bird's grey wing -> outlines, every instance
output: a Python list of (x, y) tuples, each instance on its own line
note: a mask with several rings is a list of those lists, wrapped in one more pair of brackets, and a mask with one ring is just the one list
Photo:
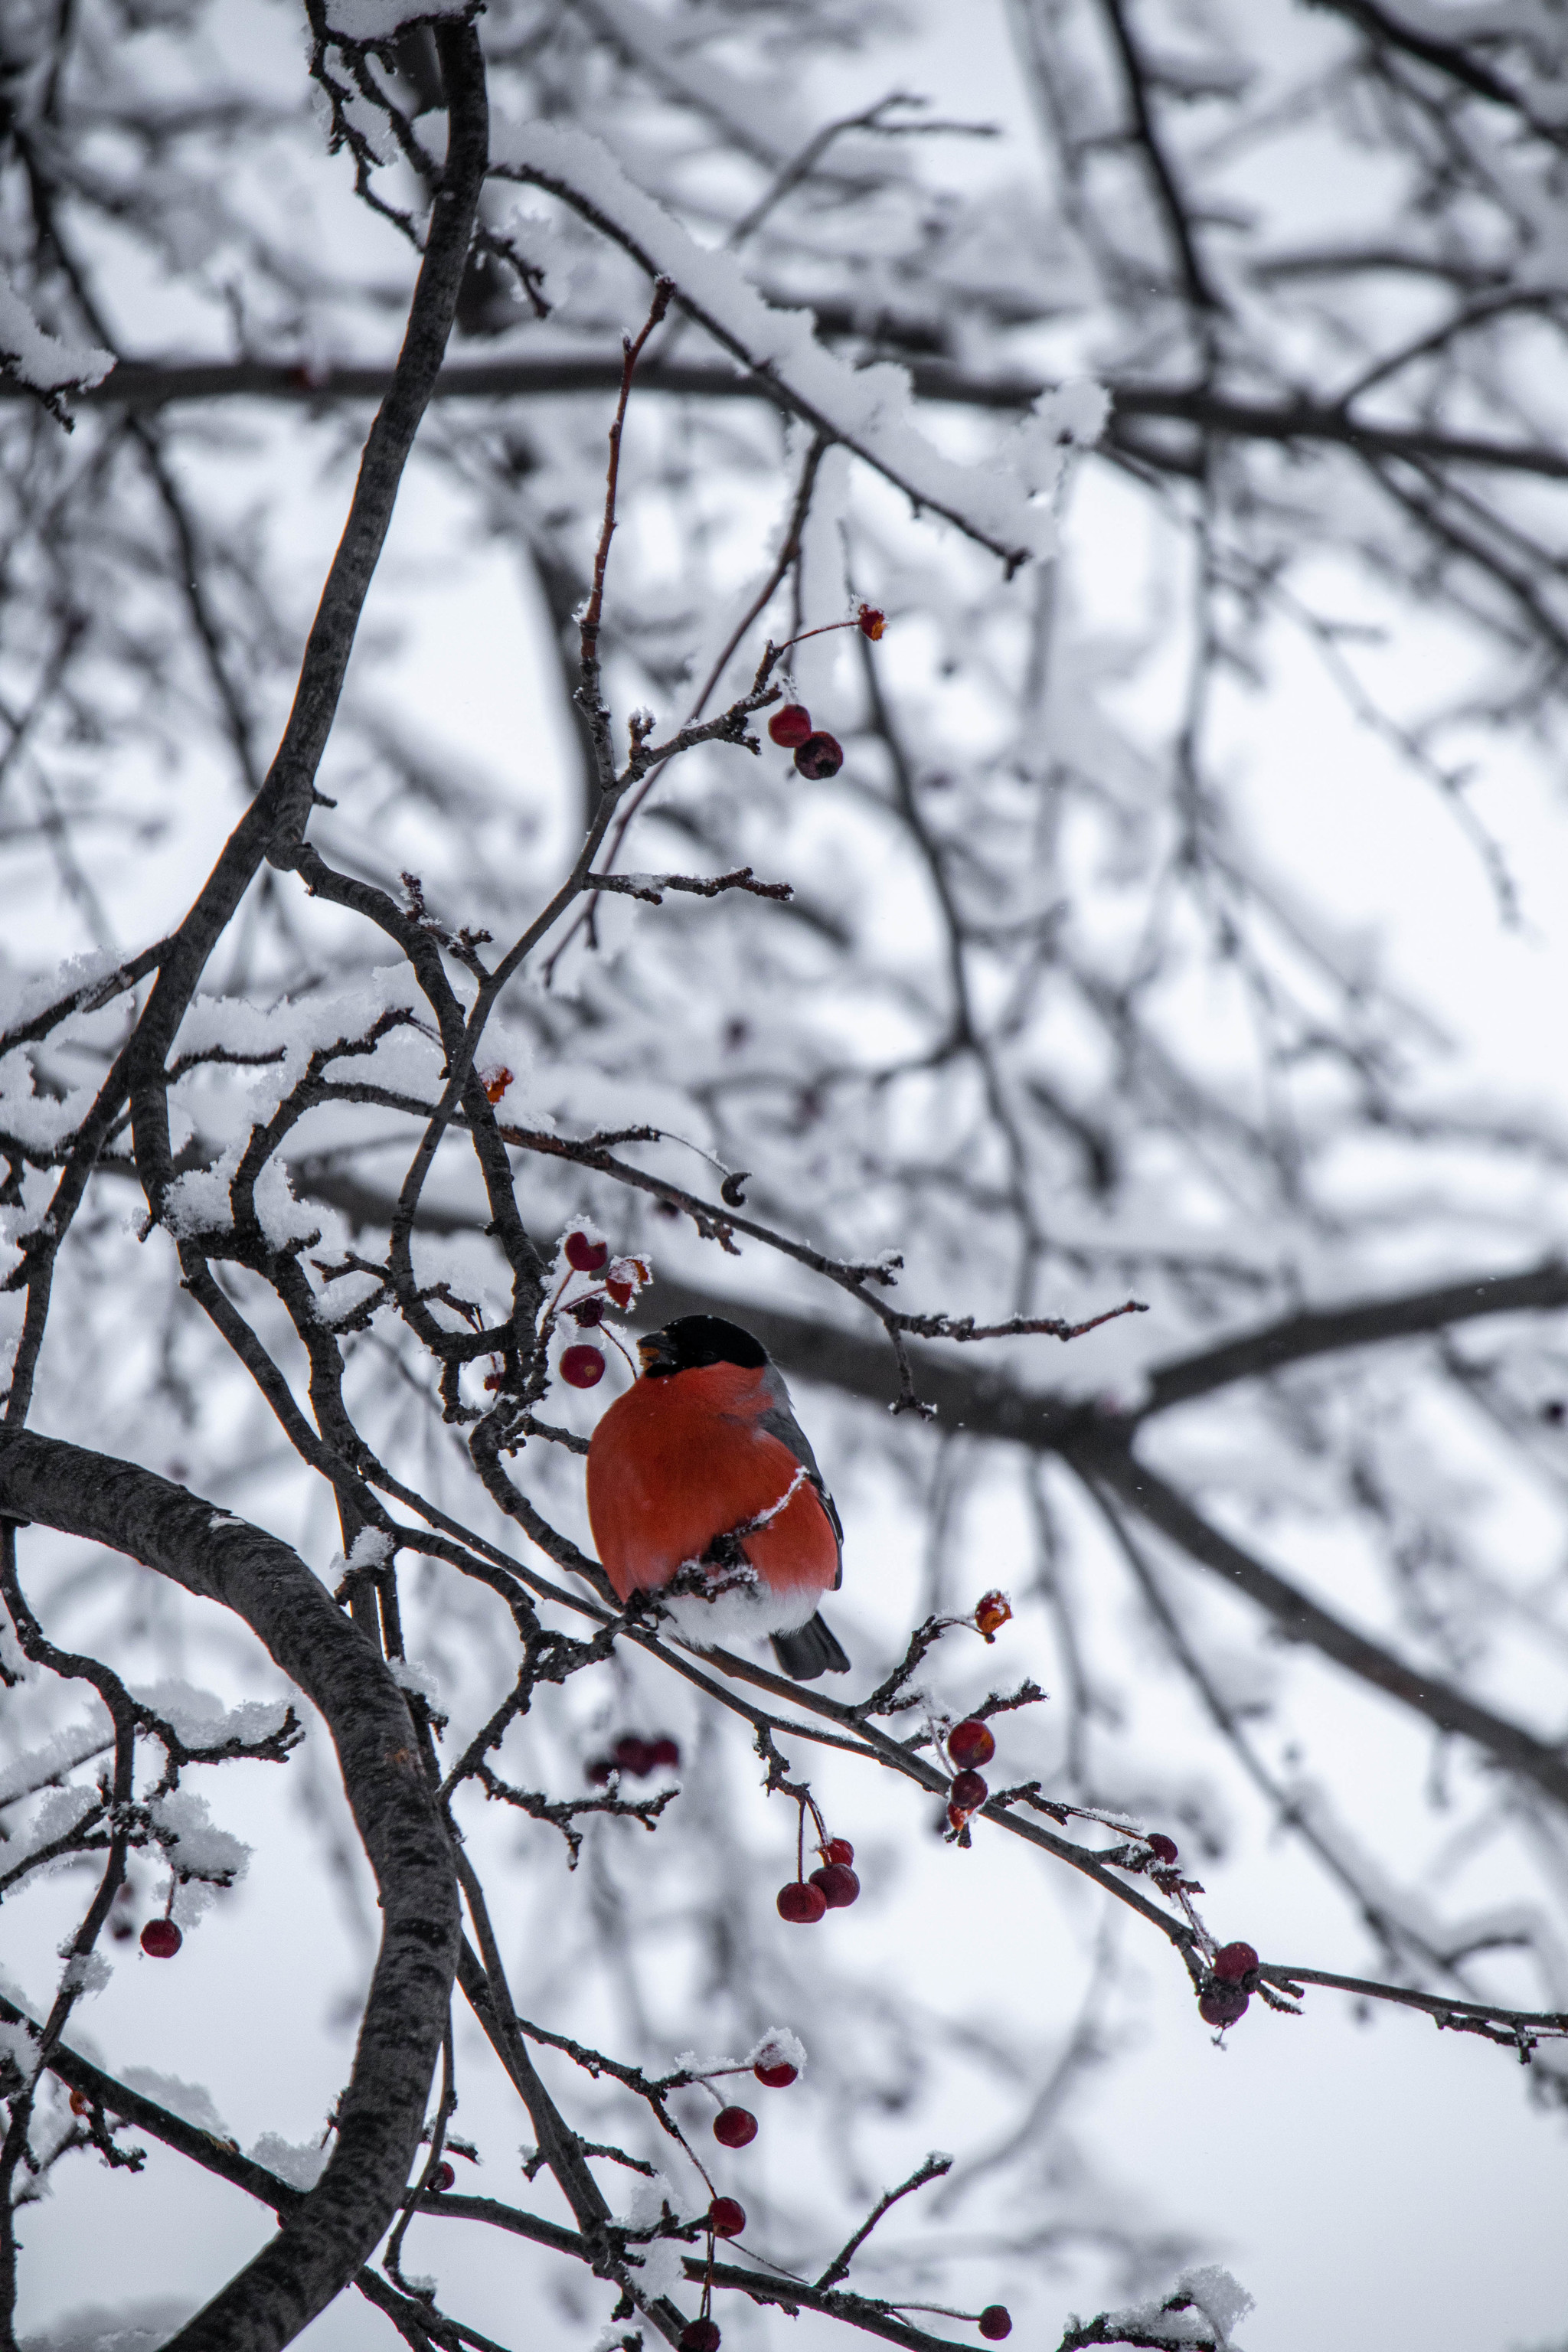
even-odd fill
[(804, 1468), (822, 1502), (835, 1534), (838, 1553), (837, 1570), (832, 1590), (840, 1589), (843, 1574), (843, 1528), (837, 1506), (823, 1479), (811, 1445), (795, 1417), (787, 1387), (776, 1367), (770, 1363), (765, 1377), (770, 1403), (756, 1424), (784, 1444)]

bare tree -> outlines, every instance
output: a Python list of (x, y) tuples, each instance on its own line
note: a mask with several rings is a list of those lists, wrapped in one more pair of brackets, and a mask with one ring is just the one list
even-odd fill
[[(1066, 2346), (1228, 2342), (1245, 2299), (1083, 2169), (1062, 2188), (1067, 2104), (1110, 2047), (1110, 1916), (1191, 1980), (1194, 2032), (1311, 2032), (1317, 1986), (1407, 2009), (1517, 2055), (1542, 2101), (1568, 2096), (1563, 1514), (1562, 1117), (1447, 1067), (1431, 1019), (1257, 846), (1225, 729), (1294, 647), (1465, 835), (1505, 925), (1521, 892), (1475, 785), (1490, 762), (1557, 751), (1563, 661), (1564, 51), (1544, 13), (1013, 0), (1006, 19), (1037, 145), (1027, 182), (896, 82), (836, 118), (805, 105), (804, 63), (858, 84), (883, 23), (834, 0), (661, 8), (617, 0), (408, 12), (395, 0), (306, 0), (307, 34), (265, 6), (43, 0), (1, 16), (0, 1200), (7, 1902), (62, 1884), (80, 1897), (48, 1999), (0, 1990), (0, 2347), (14, 2347), (28, 2207), (83, 2154), (133, 2172), (153, 2139), (272, 2210), (278, 2231), (194, 2316), (156, 2325), (179, 2349), (282, 2345), (350, 2288), (418, 2347), (491, 2344), (422, 2263), (466, 2221), (609, 2284), (609, 2336), (710, 2352), (733, 2314), (777, 2308), (916, 2347), (1001, 2336), (1045, 2255), (1092, 2246), (1129, 2300), (1057, 2327)], [(581, 1457), (625, 1330), (694, 1311), (737, 1318), (798, 1381), (851, 1521), (842, 1698), (621, 1606), (585, 1542)], [(167, 1960), (245, 1866), (216, 1768), (310, 1769), (321, 1718), (382, 1910), (351, 2073), (316, 2148), (239, 2149), (185, 2086), (96, 2064), (75, 2027), (117, 1940)], [(979, 1844), (1097, 1892), (1085, 2007), (1024, 2028), (842, 1964), (774, 1910), (779, 1852), (834, 1871), (846, 1801), (889, 1811), (952, 1891)], [(503, 550), (538, 620), (544, 696), (482, 768), (409, 723), (371, 586), (405, 482), (443, 518), (454, 572), (479, 544)], [(1226, 1842), (1210, 1770), (1239, 1773), (1363, 1939), (1359, 1969), (1260, 1954), (1211, 1922), (1194, 1864)], [(1396, 1711), (1409, 1770), (1371, 1792), (1291, 1760), (1321, 1667), (1355, 1705)], [(823, 2087), (810, 2184), (733, 2197), (754, 2123), (732, 2084), (798, 2079)], [(1090, 502), (1128, 533), (1120, 633), (1085, 618), (1062, 534)], [(870, 2125), (925, 2097), (983, 2123), (877, 2193)], [(454, 2124), (502, 2088), (530, 2137), (520, 2189), (470, 2195), (461, 2167), (505, 2147)], [(172, 1588), (249, 1629), (194, 1691)], [(1417, 705), (1385, 650), (1426, 630), (1461, 651)], [(316, 1779), (310, 1827), (351, 1896), (360, 1867)], [(1155, 1763), (1142, 1713), (1154, 1686), (1186, 1723), (1182, 1758)], [(1359, 172), (1377, 193), (1353, 238), (1333, 188)], [(1517, 1538), (1544, 1494), (1552, 1533), (1539, 1575)], [(1438, 1861), (1415, 1860), (1426, 1805), (1447, 1817)], [(348, 499), (320, 586), (306, 552)]]

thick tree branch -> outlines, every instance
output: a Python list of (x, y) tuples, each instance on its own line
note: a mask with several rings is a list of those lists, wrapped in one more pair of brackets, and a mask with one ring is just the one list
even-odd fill
[(346, 1792), (381, 1894), (383, 1934), (331, 2157), (320, 2182), (289, 2216), (276, 2239), (174, 2337), (169, 2352), (270, 2352), (287, 2343), (355, 2276), (400, 2204), (424, 2121), (426, 2098), (444, 2029), (459, 1942), (454, 1855), (422, 1767), (407, 1702), (376, 1651), (332, 1603), (323, 1585), (286, 1545), (147, 1470), (27, 1433), (0, 1437), (0, 1509), (113, 1549), (239, 1615), (325, 1717), (338, 1752)]
[[(1201, 383), (1163, 385), (1110, 376), (1104, 380), (1113, 404), (1107, 439), (1158, 470), (1190, 471), (1190, 452), (1141, 436), (1130, 440), (1121, 428), (1134, 417), (1188, 425), (1216, 437), (1300, 446), (1344, 446), (1364, 454), (1568, 479), (1568, 452), (1555, 446), (1365, 419), (1328, 400), (1263, 401), (1226, 394)], [(348, 401), (379, 398), (392, 380), (385, 367), (344, 365), (308, 372), (297, 365), (249, 360), (211, 362), (124, 362), (84, 404), (146, 408), (178, 402), (247, 397), (285, 401), (325, 410)], [(620, 383), (621, 357), (606, 353), (451, 362), (441, 370), (431, 397), (500, 400), (614, 392)], [(928, 401), (1006, 412), (1026, 411), (1050, 385), (1039, 378), (971, 371), (946, 360), (906, 361), (915, 394)], [(773, 382), (720, 362), (649, 362), (638, 370), (639, 394), (658, 393), (710, 400), (764, 399), (784, 406)]]

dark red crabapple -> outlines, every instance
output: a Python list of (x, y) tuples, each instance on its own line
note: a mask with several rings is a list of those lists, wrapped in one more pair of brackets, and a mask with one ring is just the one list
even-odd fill
[(1178, 1849), (1174, 1841), (1161, 1832), (1148, 1836), (1147, 1843), (1152, 1853), (1159, 1863), (1168, 1866), (1175, 1864), (1178, 1855)]
[(723, 2146), (735, 2149), (747, 2146), (756, 2136), (758, 2127), (756, 2117), (749, 2111), (738, 2105), (731, 2105), (722, 2109), (714, 2119), (712, 2127), (714, 2136)]
[(1005, 2305), (994, 2305), (985, 2308), (979, 2315), (978, 2324), (980, 2334), (988, 2340), (996, 2341), (1004, 2339), (1012, 2332), (1012, 2323), (1010, 2314)]
[(785, 703), (773, 716), (769, 723), (769, 733), (773, 742), (784, 748), (793, 749), (805, 741), (814, 732), (809, 710), (801, 703)]
[(843, 749), (835, 737), (824, 730), (811, 733), (795, 751), (795, 764), (797, 772), (809, 780), (825, 780), (837, 773), (843, 763)]
[(643, 1777), (653, 1768), (650, 1744), (636, 1735), (625, 1735), (616, 1742), (613, 1759), (621, 1769), (637, 1777)]
[(679, 2352), (717, 2352), (721, 2340), (720, 2327), (710, 2318), (698, 2318), (687, 2324), (679, 2338)]
[(752, 2070), (757, 2080), (766, 2087), (776, 2088), (787, 2087), (795, 2083), (798, 2077), (798, 2070), (792, 2064), (785, 2063), (758, 2063)]
[(600, 1349), (588, 1344), (575, 1344), (564, 1349), (560, 1360), (560, 1375), (568, 1384), (580, 1389), (591, 1388), (600, 1381), (605, 1369), (605, 1360)]
[(456, 2178), (455, 2169), (449, 2162), (442, 2161), (437, 2167), (430, 2183), (431, 2189), (438, 2193), (448, 2190), (454, 2186)]
[(571, 1304), (566, 1310), (580, 1328), (595, 1326), (602, 1322), (605, 1310), (605, 1299), (595, 1293)]
[(860, 1883), (856, 1874), (847, 1865), (837, 1863), (829, 1863), (810, 1874), (808, 1884), (820, 1891), (827, 1907), (846, 1907), (857, 1900), (860, 1890)]
[(948, 1751), (953, 1764), (961, 1769), (982, 1767), (992, 1759), (995, 1751), (994, 1737), (985, 1724), (976, 1720), (966, 1720), (954, 1727), (946, 1738)]
[(721, 2196), (712, 2200), (708, 2216), (708, 2225), (717, 2238), (733, 2238), (739, 2235), (746, 2227), (746, 2215), (743, 2208), (736, 2199)]
[(574, 1231), (565, 1239), (564, 1253), (567, 1262), (575, 1271), (585, 1274), (597, 1273), (607, 1264), (610, 1254), (608, 1244), (603, 1241), (593, 1240), (580, 1231)]
[(976, 1810), (984, 1803), (988, 1796), (988, 1785), (981, 1774), (973, 1770), (962, 1770), (952, 1780), (950, 1790), (950, 1802), (966, 1811)]
[(142, 1950), (156, 1958), (173, 1958), (182, 1947), (183, 1937), (180, 1929), (171, 1919), (153, 1919), (142, 1927), (140, 1940)]
[(776, 1906), (780, 1917), (792, 1924), (814, 1924), (821, 1920), (827, 1906), (826, 1896), (820, 1887), (811, 1883), (789, 1882), (778, 1891)]
[(875, 641), (879, 640), (884, 633), (886, 623), (885, 614), (881, 610), (861, 603), (857, 613), (857, 621), (861, 633), (868, 639)]
[(829, 1840), (819, 1849), (825, 1864), (841, 1864), (847, 1867), (852, 1865), (854, 1859), (854, 1847), (848, 1840), (836, 1837)]
[(1258, 1955), (1248, 1943), (1238, 1941), (1226, 1945), (1217, 1951), (1213, 1961), (1213, 1975), (1221, 1982), (1237, 1983), (1258, 1967)]
[(1249, 2006), (1249, 1996), (1237, 1985), (1222, 1981), (1210, 1983), (1200, 1997), (1198, 2004), (1201, 2017), (1209, 2024), (1224, 2029), (1237, 2022)]
[(668, 1736), (661, 1736), (649, 1743), (647, 1752), (651, 1768), (679, 1768), (680, 1761), (680, 1750), (676, 1739)]

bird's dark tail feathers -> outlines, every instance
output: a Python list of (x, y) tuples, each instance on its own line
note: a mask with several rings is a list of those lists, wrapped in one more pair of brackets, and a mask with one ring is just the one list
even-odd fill
[(849, 1659), (819, 1612), (797, 1631), (773, 1634), (772, 1643), (783, 1670), (790, 1678), (804, 1682), (815, 1679), (827, 1672), (841, 1673), (851, 1671)]

